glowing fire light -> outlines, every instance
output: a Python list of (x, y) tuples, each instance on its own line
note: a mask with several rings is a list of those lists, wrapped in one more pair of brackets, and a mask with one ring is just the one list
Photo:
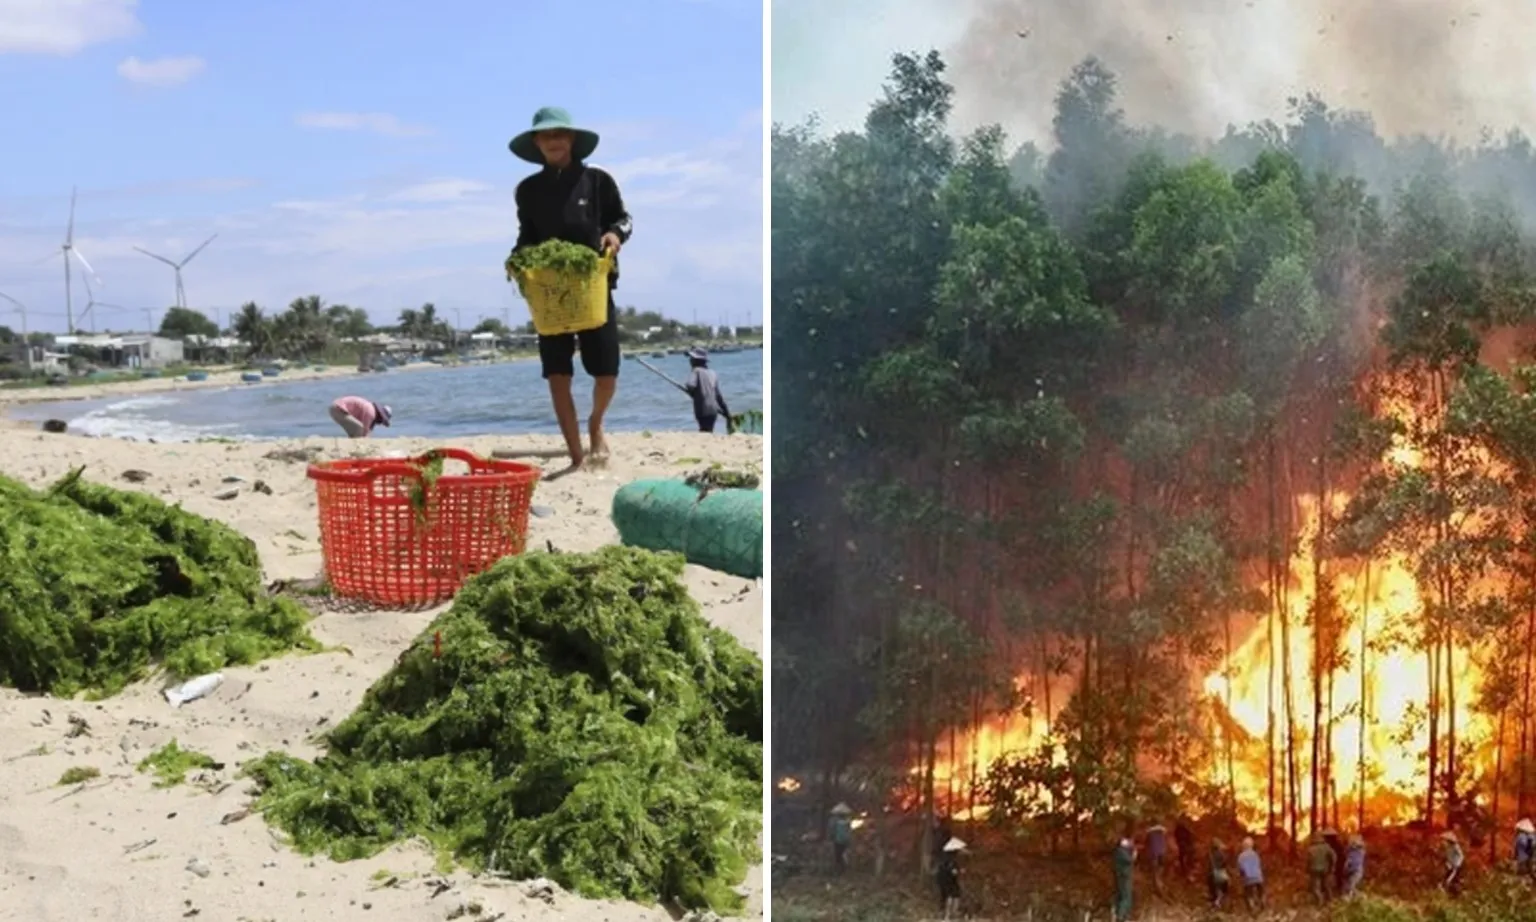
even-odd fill
[(787, 776), (780, 779), (776, 784), (777, 789), (786, 793), (793, 793), (799, 791), (802, 786), (801, 782), (796, 778)]
[[(1402, 820), (1418, 814), (1424, 797), (1429, 731), (1424, 717), (1431, 699), (1429, 669), (1424, 653), (1410, 649), (1423, 608), (1420, 589), (1408, 559), (1393, 553), (1351, 568), (1329, 562), (1341, 633), (1338, 646), (1347, 652), (1320, 682), (1325, 696), (1322, 749), (1332, 754), (1318, 792), (1352, 816), (1363, 783), (1367, 812), (1376, 820)], [(1277, 811), (1284, 783), (1287, 736), (1279, 619), (1260, 616), (1224, 662), (1200, 683), (1213, 712), (1226, 715), (1248, 738), (1233, 740), (1232, 783), (1241, 814), (1251, 821), (1261, 819), (1270, 791), (1268, 738), (1273, 710)], [(1296, 497), (1299, 526), (1283, 601), (1287, 608), (1291, 691), (1299, 816), (1308, 816), (1312, 793), (1310, 785), (1314, 647), (1310, 618), (1316, 592), (1312, 550), (1321, 522), (1322, 505), (1314, 494)], [(942, 803), (967, 804), (970, 783), (999, 757), (1025, 753), (1047, 739), (1050, 714), (998, 717), (972, 731), (958, 731), (940, 748), (933, 776)], [(1482, 678), (1470, 651), (1458, 648), (1451, 657), (1458, 691), (1452, 716), (1458, 743), (1485, 741), (1491, 736), (1488, 720), (1470, 708)], [(1220, 720), (1214, 722), (1208, 782), (1222, 786), (1229, 782)], [(1383, 461), (1398, 467), (1417, 467), (1421, 459), (1401, 440), (1385, 453)], [(1330, 517), (1340, 515), (1349, 496), (1337, 491), (1326, 498)], [(985, 815), (985, 804), (954, 813), (957, 818)], [(1052, 689), (1056, 701), (1067, 701), (1071, 688)], [(1018, 678), (1020, 688), (1031, 688), (1031, 675)], [(1404, 418), (1410, 411), (1401, 406), (1390, 408)], [(1442, 709), (1442, 736), (1447, 723)]]

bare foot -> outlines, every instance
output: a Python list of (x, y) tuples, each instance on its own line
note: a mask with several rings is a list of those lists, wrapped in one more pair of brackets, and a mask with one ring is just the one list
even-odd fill
[(555, 471), (546, 473), (540, 478), (545, 482), (552, 482), (566, 477), (583, 469), (584, 465), (574, 463)]
[(586, 460), (580, 453), (570, 455), (571, 463), (566, 467), (556, 471), (545, 474), (541, 479), (547, 482), (554, 481), (570, 475), (580, 470), (585, 466)]
[(605, 439), (600, 435), (592, 439), (592, 446), (590, 454), (591, 459), (599, 464), (606, 464), (610, 457), (610, 453)]

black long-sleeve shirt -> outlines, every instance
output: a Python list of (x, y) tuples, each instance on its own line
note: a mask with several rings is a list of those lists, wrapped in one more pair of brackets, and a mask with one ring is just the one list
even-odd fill
[[(588, 246), (600, 251), (602, 235), (613, 232), (623, 244), (632, 235), (632, 220), (624, 205), (617, 183), (610, 174), (599, 168), (576, 163), (561, 170), (548, 166), (520, 182), (515, 193), (519, 226), (516, 248), (536, 245), (554, 239)], [(615, 258), (609, 286), (616, 287), (619, 273), (618, 262)]]

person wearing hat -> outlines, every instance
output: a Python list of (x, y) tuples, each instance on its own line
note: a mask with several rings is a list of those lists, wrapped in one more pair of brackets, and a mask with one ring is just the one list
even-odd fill
[(1168, 836), (1166, 828), (1159, 822), (1154, 822), (1148, 829), (1145, 838), (1152, 874), (1154, 892), (1161, 897), (1164, 893), (1164, 871), (1168, 847)]
[(1230, 876), (1225, 846), (1219, 839), (1213, 839), (1208, 850), (1207, 875), (1208, 895), (1212, 908), (1220, 909), (1230, 889)]
[(344, 396), (333, 401), (329, 409), (330, 416), (347, 434), (349, 438), (367, 438), (375, 427), (381, 425), (387, 427), (391, 425), (392, 412), (389, 406), (379, 404), (358, 396)]
[(609, 277), (608, 316), (599, 328), (568, 334), (538, 337), (543, 377), (547, 381), (559, 426), (566, 442), (573, 470), (581, 467), (588, 454), (583, 447), (577, 410), (572, 392), (575, 354), (579, 351), (583, 368), (594, 380), (593, 403), (588, 423), (591, 458), (603, 459), (608, 453), (601, 423), (616, 391), (621, 357), (616, 311), (612, 292), (620, 278), (617, 255), (632, 235), (632, 222), (613, 176), (586, 162), (599, 145), (598, 133), (577, 126), (566, 109), (545, 106), (534, 114), (531, 127), (511, 140), (508, 147), (516, 157), (540, 166), (540, 171), (520, 181), (515, 193), (519, 230), (513, 252), (556, 239), (586, 246), (615, 257)]
[(1352, 896), (1359, 892), (1359, 888), (1363, 878), (1365, 859), (1365, 843), (1363, 837), (1357, 833), (1350, 837), (1348, 851), (1345, 860), (1345, 881), (1342, 892), (1343, 896)]
[(1128, 834), (1119, 840), (1113, 854), (1113, 871), (1115, 886), (1114, 919), (1118, 922), (1128, 922), (1133, 906), (1133, 889), (1136, 848)]
[(1242, 881), (1245, 902), (1250, 913), (1258, 913), (1264, 909), (1264, 877), (1260, 857), (1256, 850), (1254, 840), (1250, 837), (1244, 837), (1236, 862), (1237, 868)]
[(832, 808), (828, 829), (828, 836), (833, 848), (834, 874), (842, 874), (848, 867), (848, 853), (852, 840), (852, 810), (847, 804), (841, 802)]
[(1533, 868), (1533, 860), (1536, 860), (1536, 825), (1528, 818), (1523, 818), (1515, 825), (1514, 850), (1514, 856), (1517, 872), (1522, 876), (1531, 876)]
[(1314, 833), (1311, 837), (1307, 851), (1307, 867), (1312, 895), (1319, 906), (1326, 904), (1332, 900), (1338, 856), (1322, 834)]
[(1445, 875), (1440, 886), (1450, 896), (1459, 896), (1461, 888), (1461, 878), (1465, 860), (1465, 856), (1456, 834), (1450, 830), (1441, 835)]
[(719, 417), (725, 416), (728, 433), (734, 430), (730, 422), (730, 413), (720, 389), (718, 374), (708, 367), (708, 354), (704, 349), (695, 347), (687, 353), (691, 371), (683, 389), (693, 400), (694, 415), (699, 426), (699, 431), (713, 433)]
[(961, 889), (958, 856), (966, 847), (964, 841), (952, 836), (943, 846), (935, 873), (944, 920), (958, 918), (960, 911)]
[(1329, 826), (1324, 828), (1322, 835), (1325, 841), (1335, 854), (1333, 888), (1332, 892), (1336, 895), (1342, 892), (1346, 875), (1345, 865), (1346, 851), (1346, 842), (1335, 828)]

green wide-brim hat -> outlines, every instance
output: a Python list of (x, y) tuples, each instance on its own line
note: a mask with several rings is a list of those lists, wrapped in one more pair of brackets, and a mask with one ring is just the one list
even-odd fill
[(577, 127), (566, 110), (558, 107), (542, 107), (534, 114), (531, 127), (513, 138), (509, 144), (510, 151), (519, 158), (532, 163), (544, 165), (544, 158), (535, 141), (535, 136), (541, 131), (560, 130), (570, 131), (574, 136), (572, 144), (572, 159), (584, 160), (594, 152), (600, 142), (597, 132)]

